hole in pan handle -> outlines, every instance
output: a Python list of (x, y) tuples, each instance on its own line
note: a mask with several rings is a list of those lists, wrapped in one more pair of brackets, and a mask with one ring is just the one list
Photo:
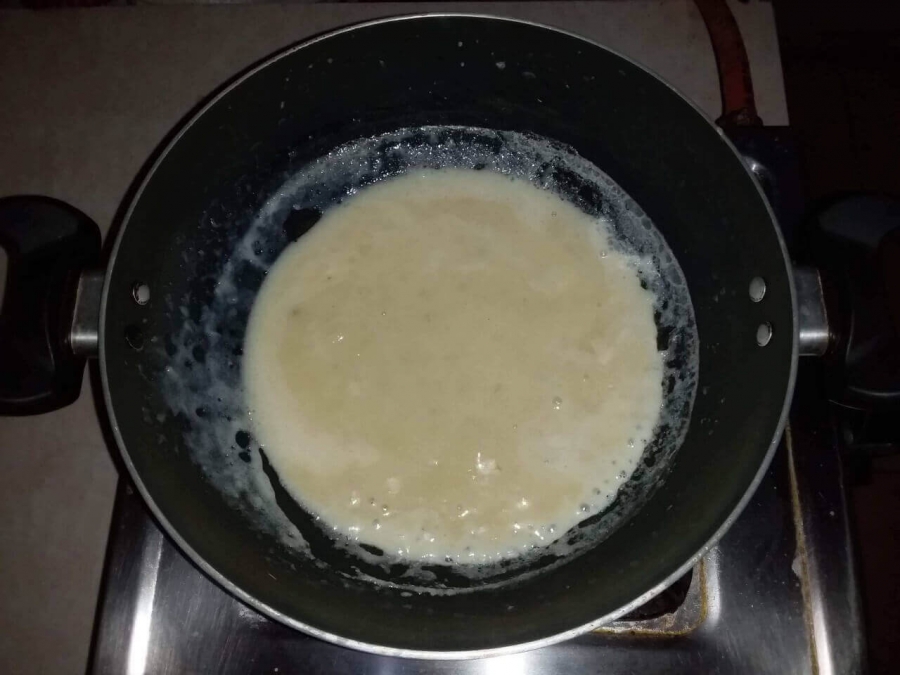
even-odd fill
[[(73, 402), (80, 394), (87, 351), (83, 343), (74, 348), (71, 329), (77, 297), (84, 307), (88, 286), (97, 291), (96, 279), (102, 280), (102, 274), (82, 275), (85, 271), (97, 265), (100, 257), (100, 233), (96, 224), (77, 209), (57, 200), (38, 196), (15, 196), (0, 199), (0, 243), (7, 256), (6, 282), (0, 319), (0, 414), (9, 415), (37, 414), (61, 408)], [(97, 304), (95, 314), (99, 316), (99, 293), (95, 293)]]

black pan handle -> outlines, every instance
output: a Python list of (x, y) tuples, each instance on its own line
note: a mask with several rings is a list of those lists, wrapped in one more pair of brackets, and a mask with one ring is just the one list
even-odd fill
[(69, 338), (79, 278), (83, 271), (98, 264), (100, 255), (100, 231), (96, 224), (82, 212), (60, 201), (41, 196), (16, 196), (0, 199), (0, 245), (5, 250), (8, 260), (5, 286), (0, 313), (0, 415), (37, 414), (60, 408), (73, 402), (80, 394), (86, 357), (72, 351)]
[(880, 196), (858, 195), (836, 201), (816, 215), (813, 222), (812, 239), (814, 258), (822, 273), (829, 321), (834, 331), (834, 344), (829, 350), (829, 395), (835, 402), (847, 407), (869, 410), (900, 411), (900, 201)]

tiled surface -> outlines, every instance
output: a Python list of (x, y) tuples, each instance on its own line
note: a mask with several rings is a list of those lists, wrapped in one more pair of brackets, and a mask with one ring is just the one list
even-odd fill
[(900, 462), (898, 456), (877, 462), (870, 479), (854, 487), (852, 495), (866, 614), (870, 667), (873, 675), (893, 675), (898, 671), (897, 658), (900, 653), (898, 638), (900, 634), (900, 571), (897, 564), (900, 559)]
[[(786, 87), (792, 126), (800, 141), (807, 188), (810, 199), (817, 200), (847, 191), (881, 192), (900, 198), (900, 67), (900, 19), (894, 3), (865, 0), (854, 2), (828, 0), (811, 5), (801, 0), (780, 0), (776, 6), (782, 45)], [(898, 672), (897, 660), (900, 651), (900, 456), (875, 460), (868, 476), (858, 478), (852, 496), (866, 616), (871, 672), (890, 675)]]
[(900, 45), (900, 19), (895, 4), (865, 0), (853, 2), (830, 0), (816, 4), (815, 11), (802, 0), (783, 0), (776, 4), (782, 41), (784, 66), (792, 123), (801, 140), (809, 195), (813, 199), (843, 191), (862, 190), (900, 195)]
[(100, 433), (92, 399), (86, 390), (73, 407), (34, 419), (3, 419), (0, 428), (0, 563), (0, 670), (6, 673), (79, 673), (86, 655), (109, 522), (110, 510), (116, 474)]
[[(237, 71), (278, 48), (331, 27), (377, 16), (449, 8), (516, 16), (559, 26), (588, 35), (654, 68), (714, 116), (719, 112), (718, 85), (708, 37), (693, 5), (686, 0), (596, 3), (307, 5), (236, 7), (146, 7), (34, 12), (0, 11), (0, 195), (42, 192), (73, 203), (107, 229), (133, 176), (165, 133), (205, 94)], [(0, 673), (75, 673), (83, 671), (88, 648), (116, 475), (86, 383), (83, 397), (69, 409), (30, 419), (0, 419)], [(787, 122), (771, 5), (755, 2), (735, 7), (750, 51), (761, 116), (771, 124)]]

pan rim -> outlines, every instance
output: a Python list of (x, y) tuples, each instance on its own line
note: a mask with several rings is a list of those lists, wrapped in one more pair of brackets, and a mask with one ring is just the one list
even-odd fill
[[(624, 615), (655, 597), (688, 571), (721, 539), (741, 514), (762, 480), (773, 458), (786, 426), (798, 371), (798, 341), (796, 292), (789, 255), (778, 221), (758, 180), (728, 137), (698, 105), (661, 76), (639, 62), (594, 40), (570, 31), (534, 21), (482, 13), (456, 12), (426, 12), (384, 17), (344, 26), (289, 46), (265, 58), (228, 82), (186, 121), (167, 143), (141, 181), (130, 200), (110, 254), (101, 297), (99, 335), (99, 363), (104, 402), (115, 442), (131, 479), (156, 520), (185, 555), (211, 579), (234, 597), (270, 618), (306, 634), (340, 646), (383, 656), (437, 660), (471, 659), (514, 654), (553, 645), (589, 632)], [(234, 584), (197, 553), (164, 516), (141, 479), (128, 452), (113, 408), (108, 376), (105, 341), (107, 308), (112, 276), (118, 252), (131, 217), (145, 189), (162, 163), (181, 138), (203, 115), (226, 95), (269, 65), (307, 47), (345, 33), (382, 24), (434, 18), (465, 18), (507, 22), (542, 29), (573, 38), (619, 57), (658, 81), (681, 99), (715, 130), (752, 181), (765, 207), (778, 242), (787, 274), (792, 316), (790, 371), (781, 412), (770, 443), (757, 471), (740, 500), (712, 535), (697, 552), (653, 587), (627, 604), (592, 621), (555, 634), (527, 642), (497, 647), (455, 651), (434, 651), (383, 646), (343, 637), (299, 621), (271, 607)]]

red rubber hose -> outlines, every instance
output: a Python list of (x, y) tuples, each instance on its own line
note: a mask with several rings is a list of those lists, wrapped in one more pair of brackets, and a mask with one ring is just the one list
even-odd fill
[(756, 109), (749, 63), (741, 35), (733, 15), (725, 0), (694, 0), (697, 7), (705, 23), (710, 36), (719, 74), (723, 109), (722, 115), (716, 122), (721, 126), (754, 126), (763, 124)]

